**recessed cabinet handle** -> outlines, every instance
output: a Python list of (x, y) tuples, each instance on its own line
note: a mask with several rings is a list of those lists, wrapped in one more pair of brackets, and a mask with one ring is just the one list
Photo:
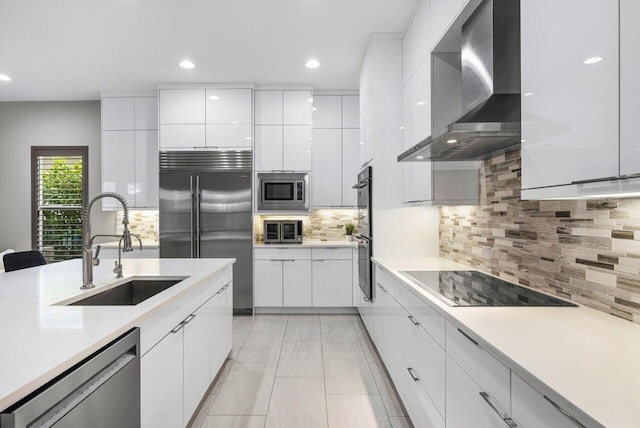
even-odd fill
[(495, 403), (488, 393), (484, 392), (479, 392), (480, 395), (487, 403), (499, 416), (510, 428), (517, 428), (518, 425), (511, 418), (497, 403)]
[(171, 330), (171, 333), (175, 333), (174, 334), (181, 330), (184, 326), (184, 321), (183, 321)]
[(551, 404), (559, 411), (563, 414), (572, 422), (577, 426), (584, 428), (586, 428), (586, 426), (584, 425), (560, 406), (545, 395), (544, 398)]
[(419, 381), (419, 378), (417, 374), (413, 368), (409, 367), (407, 369), (410, 375), (414, 381)]
[(410, 315), (409, 317), (408, 315), (409, 320), (416, 326), (419, 326), (420, 324), (414, 317)]
[(196, 316), (196, 314), (191, 314), (184, 320), (183, 325), (185, 325), (191, 322)]
[(387, 292), (386, 288), (379, 283), (376, 283), (379, 288), (384, 292), (386, 293)]
[(469, 335), (464, 332), (459, 328), (457, 330), (465, 337), (472, 342), (477, 346), (479, 345), (477, 341), (470, 337)]

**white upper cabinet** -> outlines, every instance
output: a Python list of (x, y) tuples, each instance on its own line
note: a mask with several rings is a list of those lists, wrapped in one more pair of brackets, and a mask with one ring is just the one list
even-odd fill
[(255, 125), (283, 125), (283, 91), (263, 91), (255, 91)]
[[(342, 129), (314, 129), (313, 188), (314, 207), (329, 207), (342, 205)], [(355, 184), (355, 175), (353, 180)]]
[[(135, 190), (135, 131), (107, 131), (102, 133), (102, 138), (101, 142), (102, 148), (102, 191), (107, 192), (116, 192), (122, 195), (125, 199), (130, 207), (136, 207)], [(121, 209), (120, 203), (115, 200), (110, 200), (104, 199), (102, 202), (103, 209)]]
[(328, 128), (337, 129), (342, 128), (342, 97), (338, 95), (339, 96), (315, 96), (313, 103), (315, 109), (313, 119), (314, 129)]
[(342, 206), (357, 206), (357, 191), (351, 187), (357, 182), (357, 175), (360, 171), (360, 161), (359, 156), (360, 152), (359, 133), (359, 129), (342, 129)]
[(252, 93), (251, 89), (231, 89), (222, 88), (218, 89), (206, 89), (206, 123), (211, 124), (252, 124)]
[(433, 48), (453, 22), (468, 0), (430, 0), (431, 24), (430, 38), (431, 40), (431, 48)]
[(355, 95), (346, 95), (342, 97), (342, 128), (347, 129), (358, 129), (360, 125), (359, 124), (359, 96)]
[(134, 98), (135, 110), (135, 130), (158, 130), (158, 99), (155, 97), (138, 97)]
[(283, 123), (286, 125), (313, 125), (313, 95), (311, 90), (292, 90), (290, 91), (283, 91)]
[(160, 149), (169, 149), (173, 148), (184, 149), (192, 149), (200, 147), (205, 147), (206, 143), (206, 129), (205, 125), (184, 124), (168, 124), (166, 125), (160, 124)]
[(255, 127), (255, 169), (258, 171), (283, 170), (283, 127), (275, 125), (260, 125)]
[(640, 15), (640, 3), (636, 0), (620, 0), (620, 129), (620, 175), (640, 174), (640, 120), (638, 120), (638, 110), (637, 101), (640, 96), (640, 56), (637, 51), (640, 46), (640, 28), (637, 24), (637, 19)]
[(160, 115), (160, 124), (205, 124), (205, 89), (196, 88), (198, 89), (162, 89), (159, 91)]
[(403, 88), (403, 149), (407, 149), (419, 143), (431, 134), (431, 67), (430, 57), (427, 57), (421, 64)]
[(135, 207), (158, 207), (159, 201), (159, 162), (158, 139), (158, 132), (154, 130), (135, 131)]
[(280, 169), (295, 171), (311, 171), (312, 163), (312, 132), (313, 130), (311, 126), (285, 126), (283, 129), (283, 167)]
[(133, 97), (111, 97), (109, 98), (103, 98), (101, 102), (102, 130), (135, 130), (135, 102)]
[[(551, 0), (521, 0), (522, 114), (522, 189), (571, 184), (578, 181), (593, 180), (617, 176), (619, 172), (619, 107), (618, 0), (570, 0), (559, 2)], [(580, 18), (576, 19), (576, 10), (580, 10)]]
[(233, 147), (250, 149), (252, 146), (252, 128), (251, 124), (206, 124), (206, 146), (213, 148), (228, 148)]
[(430, 30), (431, 26), (430, 21), (430, 10), (431, 0), (424, 0), (415, 15), (412, 22), (403, 39), (403, 84), (406, 85), (409, 80), (426, 57), (430, 56), (431, 47), (430, 40)]

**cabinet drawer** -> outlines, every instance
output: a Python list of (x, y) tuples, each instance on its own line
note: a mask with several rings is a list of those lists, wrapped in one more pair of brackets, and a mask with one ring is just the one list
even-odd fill
[(207, 297), (208, 298), (212, 296), (216, 293), (223, 287), (232, 281), (232, 266), (228, 266), (221, 271), (213, 275), (210, 280), (210, 291)]
[(446, 351), (449, 356), (456, 361), (459, 365), (483, 390), (491, 395), (508, 412), (510, 412), (510, 370), (501, 363), (475, 342), (473, 338), (468, 336), (468, 332), (461, 328), (460, 329), (448, 322), (446, 324)]
[(410, 286), (400, 282), (398, 289), (398, 301), (410, 314), (414, 316), (424, 330), (432, 336), (440, 346), (445, 347), (445, 319), (434, 309), (426, 302), (417, 293), (410, 289)]
[(375, 285), (384, 287), (391, 297), (395, 299), (397, 298), (397, 284), (394, 278), (387, 272), (380, 267), (376, 265), (375, 272)]
[(312, 258), (315, 260), (351, 260), (353, 254), (351, 248), (312, 248)]
[(295, 248), (281, 248), (257, 248), (254, 252), (254, 258), (264, 260), (311, 260), (311, 249)]

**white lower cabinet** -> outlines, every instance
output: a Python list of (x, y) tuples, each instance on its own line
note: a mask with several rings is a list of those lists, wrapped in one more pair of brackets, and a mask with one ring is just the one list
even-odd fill
[(312, 274), (311, 260), (285, 260), (283, 263), (283, 280), (282, 284), (283, 306), (288, 307), (305, 307), (312, 306)]
[(272, 260), (254, 260), (254, 298), (255, 306), (260, 307), (276, 307), (283, 306), (283, 293), (282, 284), (283, 278), (282, 261), (278, 259)]
[(214, 296), (215, 302), (212, 308), (212, 312), (211, 325), (218, 326), (214, 330), (209, 344), (210, 348), (210, 365), (209, 378), (211, 383), (214, 380), (220, 368), (226, 359), (229, 351), (232, 347), (233, 302), (233, 283), (229, 283), (226, 288), (223, 287), (222, 291), (218, 294)]
[(330, 260), (312, 260), (313, 307), (349, 307), (353, 306), (352, 297), (352, 260)]
[(181, 331), (167, 335), (141, 358), (141, 427), (146, 428), (173, 428), (183, 426), (183, 336)]

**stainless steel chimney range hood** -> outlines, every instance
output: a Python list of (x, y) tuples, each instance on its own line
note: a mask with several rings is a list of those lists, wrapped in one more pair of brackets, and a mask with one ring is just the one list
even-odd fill
[[(478, 160), (489, 157), (496, 152), (517, 149), (521, 143), (520, 70), (520, 0), (484, 0), (462, 26), (461, 62), (462, 66), (462, 105), (464, 114), (450, 124), (438, 130), (418, 144), (402, 153), (398, 158), (399, 162)], [(439, 107), (434, 104), (434, 110)]]

